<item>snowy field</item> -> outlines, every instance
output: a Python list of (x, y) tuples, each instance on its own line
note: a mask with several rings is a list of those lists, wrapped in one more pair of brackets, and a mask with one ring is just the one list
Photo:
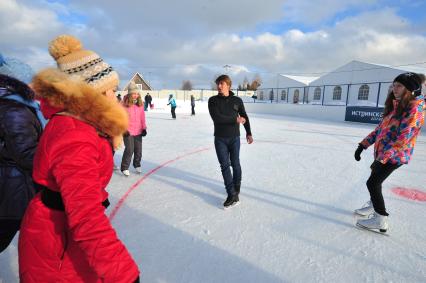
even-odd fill
[[(107, 210), (118, 233), (140, 266), (142, 282), (260, 282), (426, 282), (426, 202), (404, 198), (393, 193), (391, 189), (397, 187), (426, 191), (426, 138), (424, 134), (419, 138), (412, 162), (396, 171), (385, 181), (383, 191), (388, 211), (390, 227), (388, 237), (355, 228), (353, 211), (369, 199), (365, 184), (370, 172), (369, 166), (372, 161), (372, 148), (363, 153), (361, 162), (357, 162), (352, 158), (358, 142), (372, 130), (375, 126), (341, 122), (335, 123), (279, 116), (250, 114), (254, 143), (248, 146), (242, 139), (241, 160), (243, 175), (240, 205), (225, 211), (221, 206), (225, 198), (224, 186), (213, 144), (213, 125), (204, 105), (197, 104), (197, 116), (190, 116), (188, 107), (178, 107), (177, 120), (171, 119), (167, 109), (157, 109), (147, 113), (148, 134), (143, 143), (143, 172), (139, 175), (131, 168), (132, 175), (126, 178), (118, 172), (114, 173), (109, 188), (111, 205)], [(11, 245), (0, 257), (0, 282), (18, 282), (17, 236)], [(122, 150), (115, 155), (116, 165), (120, 162)]]

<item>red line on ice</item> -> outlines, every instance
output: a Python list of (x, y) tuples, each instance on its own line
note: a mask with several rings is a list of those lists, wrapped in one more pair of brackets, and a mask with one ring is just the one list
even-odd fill
[(425, 202), (426, 200), (426, 192), (421, 191), (416, 189), (411, 189), (400, 187), (396, 187), (390, 190), (395, 194), (408, 199), (413, 200), (421, 201)]
[[(113, 208), (112, 212), (111, 212), (109, 217), (111, 222), (121, 207), (132, 191), (138, 187), (144, 180), (150, 176), (155, 173), (160, 169), (178, 160), (189, 156), (195, 154), (212, 149), (212, 147), (206, 147), (201, 149), (200, 149), (184, 154), (166, 162), (156, 167), (147, 173), (142, 176), (137, 182), (132, 185), (120, 199), (116, 205)], [(256, 143), (258, 143), (267, 142), (269, 141), (256, 141)], [(268, 142), (272, 142), (274, 141), (270, 141)]]
[(163, 163), (151, 170), (147, 173), (142, 176), (137, 182), (132, 185), (120, 199), (116, 205), (114, 206), (112, 211), (109, 217), (111, 222), (121, 207), (132, 191), (138, 187), (141, 183), (151, 175), (155, 173), (160, 169), (176, 161), (181, 159), (201, 152), (206, 151), (211, 149), (211, 147), (207, 147), (205, 148), (199, 149), (182, 155), (170, 160)]

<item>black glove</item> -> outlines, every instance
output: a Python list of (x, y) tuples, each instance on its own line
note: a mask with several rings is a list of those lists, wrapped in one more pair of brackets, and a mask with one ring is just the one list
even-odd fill
[(358, 147), (355, 152), (354, 156), (356, 161), (360, 161), (361, 159), (361, 154), (364, 149), (363, 145), (361, 144), (359, 144)]
[(134, 283), (140, 283), (140, 276), (138, 276), (136, 280), (135, 279)]
[(146, 128), (145, 130), (144, 128), (141, 134), (144, 138), (147, 134)]
[(123, 137), (128, 137), (130, 134), (127, 130), (123, 135)]

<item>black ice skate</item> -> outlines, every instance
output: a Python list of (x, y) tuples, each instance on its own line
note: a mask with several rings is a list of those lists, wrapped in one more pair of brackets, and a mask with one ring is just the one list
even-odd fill
[(239, 200), (238, 195), (228, 195), (227, 199), (226, 200), (223, 204), (225, 210), (226, 209), (232, 207), (239, 204)]
[(238, 184), (234, 185), (235, 193), (236, 191), (237, 197), (239, 195), (240, 191), (241, 184)]

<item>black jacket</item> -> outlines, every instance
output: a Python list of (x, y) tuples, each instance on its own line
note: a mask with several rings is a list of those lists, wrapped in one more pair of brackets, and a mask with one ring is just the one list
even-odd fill
[(252, 135), (251, 132), (249, 119), (245, 110), (243, 102), (239, 97), (235, 96), (231, 90), (229, 96), (223, 96), (222, 93), (209, 98), (208, 103), (209, 113), (213, 120), (214, 124), (214, 136), (221, 137), (233, 137), (240, 136), (239, 124), (237, 122), (237, 117), (240, 116), (245, 118), (246, 120), (244, 127), (246, 131), (246, 135)]
[[(6, 99), (1, 96), (0, 99), (0, 219), (19, 219), (22, 217), (29, 200), (34, 196), (34, 187), (32, 181), (33, 160), (37, 145), (42, 132), (42, 126), (35, 113), (31, 108), (14, 100)], [(18, 89), (14, 88), (13, 93), (27, 99), (30, 94), (20, 90), (20, 93), (14, 92)], [(4, 85), (0, 77), (0, 86), (3, 90), (10, 85)], [(22, 85), (20, 89), (26, 89)], [(31, 89), (27, 89), (31, 94)]]
[(151, 95), (147, 94), (145, 97), (145, 103), (151, 103), (152, 102), (152, 98)]

